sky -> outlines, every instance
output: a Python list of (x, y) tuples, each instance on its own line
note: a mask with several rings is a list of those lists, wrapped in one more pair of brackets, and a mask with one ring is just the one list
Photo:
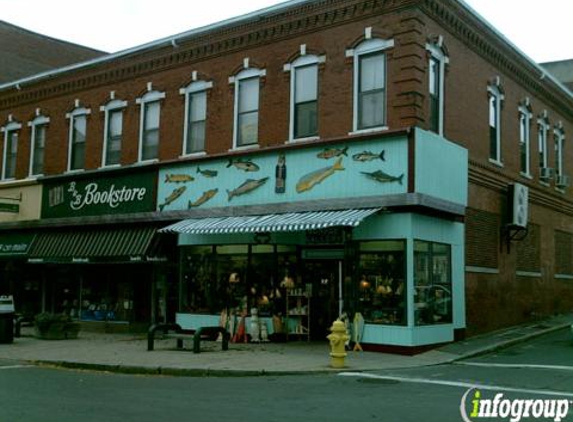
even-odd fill
[[(108, 52), (116, 52), (162, 38), (280, 3), (275, 0), (215, 0), (211, 1), (185, 0), (102, 0), (95, 2), (81, 2), (69, 0), (0, 0), (0, 19), (45, 35)], [(572, 23), (573, 0), (545, 0), (541, 2), (534, 0), (465, 0), (471, 7), (485, 18), (523, 52), (537, 62), (555, 61), (573, 58), (573, 43), (567, 41)]]

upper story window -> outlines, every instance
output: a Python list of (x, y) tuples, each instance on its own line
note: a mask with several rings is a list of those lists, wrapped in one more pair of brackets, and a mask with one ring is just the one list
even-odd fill
[(353, 131), (386, 129), (386, 50), (394, 46), (394, 41), (372, 38), (371, 28), (366, 28), (365, 39), (357, 47), (346, 52), (347, 56), (353, 57), (354, 64), (353, 101)]
[(206, 125), (207, 111), (207, 91), (214, 86), (212, 82), (197, 80), (197, 72), (193, 71), (193, 82), (180, 90), (180, 94), (185, 95), (185, 117), (183, 141), (183, 155), (187, 155), (205, 152)]
[(284, 70), (291, 73), (290, 106), (289, 137), (289, 141), (315, 137), (318, 135), (318, 82), (319, 64), (325, 62), (325, 56), (310, 55), (306, 54), (306, 46), (302, 44), (301, 49), (300, 56), (290, 64), (285, 65)]
[(260, 84), (261, 77), (266, 76), (266, 71), (255, 68), (249, 68), (249, 59), (244, 59), (244, 69), (234, 76), (230, 78), (230, 83), (235, 83), (234, 126), (234, 138), (233, 147), (236, 148), (258, 145), (259, 108)]
[(91, 112), (91, 110), (87, 108), (79, 106), (79, 100), (76, 100), (75, 105), (75, 109), (65, 116), (70, 120), (69, 127), (68, 162), (67, 171), (81, 170), (85, 168), (86, 151), (85, 150), (87, 130), (87, 117)]
[(2, 127), (1, 130), (4, 134), (3, 156), (2, 175), (2, 179), (5, 180), (14, 179), (16, 176), (16, 170), (19, 134), (22, 126), (21, 124), (13, 120), (12, 115), (10, 115), (6, 126)]
[(140, 118), (139, 145), (138, 152), (138, 161), (148, 161), (157, 159), (159, 150), (159, 138), (160, 116), (161, 102), (165, 97), (165, 93), (153, 90), (151, 83), (148, 83), (148, 92), (144, 95), (136, 100), (137, 104), (141, 105)]
[(502, 149), (501, 132), (501, 109), (504, 96), (503, 91), (500, 84), (499, 77), (497, 77), (494, 82), (488, 86), (489, 121), (489, 157), (492, 162), (501, 165), (502, 161), (502, 157), (501, 153)]
[(427, 43), (426, 48), (430, 55), (429, 60), (428, 74), (429, 92), (429, 129), (439, 135), (443, 135), (444, 127), (444, 110), (445, 72), (446, 65), (450, 62), (443, 45), (443, 39), (440, 35), (437, 42), (428, 44)]
[(115, 93), (112, 92), (108, 103), (100, 107), (100, 109), (104, 114), (104, 134), (103, 141), (102, 166), (120, 165), (121, 156), (123, 131), (123, 114), (128, 102), (115, 99)]
[(547, 146), (547, 142), (548, 134), (550, 126), (546, 111), (544, 111), (539, 117), (537, 121), (538, 125), (538, 146), (539, 156), (540, 178), (543, 180), (547, 180), (551, 178), (550, 172), (548, 168)]
[(519, 121), (519, 142), (520, 164), (520, 171), (522, 175), (530, 177), (530, 130), (532, 114), (530, 104), (529, 98), (526, 98), (520, 105), (518, 109)]
[(29, 176), (35, 176), (42, 175), (44, 171), (44, 155), (47, 129), (50, 119), (45, 116), (40, 114), (39, 110), (36, 110), (36, 117), (27, 124), (31, 129), (31, 138), (30, 159)]
[(554, 137), (555, 157), (555, 183), (558, 188), (563, 188), (568, 186), (568, 181), (565, 175), (564, 170), (564, 162), (563, 158), (564, 156), (565, 136), (562, 123), (560, 121), (555, 127), (553, 133)]

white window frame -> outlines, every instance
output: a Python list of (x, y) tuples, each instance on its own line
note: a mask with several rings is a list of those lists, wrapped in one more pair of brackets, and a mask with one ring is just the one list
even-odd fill
[(554, 127), (553, 131), (555, 146), (555, 179), (556, 181), (558, 176), (564, 176), (564, 155), (565, 139), (565, 135), (562, 124), (559, 124)]
[[(289, 142), (295, 142), (315, 140), (319, 139), (318, 133), (312, 136), (296, 138), (295, 135), (295, 117), (296, 105), (296, 73), (298, 69), (310, 66), (317, 66), (316, 102), (318, 110), (319, 90), (319, 84), (320, 84), (318, 75), (319, 71), (319, 65), (326, 62), (326, 55), (319, 56), (306, 54), (306, 46), (301, 44), (301, 54), (297, 59), (290, 63), (284, 65), (284, 72), (290, 72), (290, 83), (289, 132)], [(317, 116), (317, 128), (318, 126), (318, 114)]]
[[(120, 163), (114, 164), (107, 164), (107, 152), (109, 145), (108, 138), (110, 121), (109, 117), (112, 112), (122, 112), (127, 106), (129, 102), (116, 99), (112, 99), (106, 104), (100, 107), (100, 111), (104, 113), (103, 144), (102, 152), (101, 167), (115, 167), (120, 166)], [(122, 144), (123, 142), (123, 112), (122, 114)]]
[(548, 134), (550, 130), (550, 124), (547, 116), (547, 112), (545, 110), (537, 120), (538, 128), (538, 152), (542, 155), (543, 161), (539, 164), (542, 164), (541, 168), (548, 168), (548, 147), (547, 149)]
[(41, 126), (45, 126), (50, 123), (50, 118), (46, 116), (38, 114), (32, 121), (28, 122), (28, 126), (31, 128), (30, 143), (29, 174), (29, 177), (35, 177), (42, 176), (44, 172), (44, 163), (42, 163), (42, 173), (34, 173), (33, 169), (35, 154), (37, 138), (37, 128)]
[[(140, 163), (155, 162), (159, 160), (157, 158), (142, 160), (144, 130), (146, 109), (147, 105), (152, 103), (159, 102), (165, 98), (166, 94), (162, 92), (151, 90), (151, 84), (148, 84), (148, 92), (141, 97), (136, 99), (136, 104), (140, 104), (140, 118), (138, 142), (138, 162)], [(159, 122), (161, 121), (161, 104), (159, 104)], [(158, 133), (158, 154), (159, 152), (160, 139)], [(158, 130), (159, 130), (161, 125), (159, 123)]]
[[(532, 112), (531, 112), (528, 98), (524, 103), (518, 107), (519, 142), (519, 158), (520, 174), (528, 178), (531, 178), (531, 166), (530, 162), (531, 154), (531, 120), (533, 116)], [(525, 172), (521, 165), (521, 147), (523, 143), (525, 146), (525, 156), (526, 161)]]
[(438, 63), (438, 70), (439, 74), (436, 76), (439, 78), (438, 85), (438, 130), (438, 135), (443, 136), (444, 134), (444, 123), (445, 101), (445, 75), (446, 65), (449, 64), (449, 58), (445, 53), (442, 47), (442, 39), (440, 36), (440, 40), (438, 43), (426, 44), (426, 49), (430, 54), (430, 58), (428, 62), (429, 67), (428, 68), (428, 95), (430, 95), (431, 79), (431, 61), (435, 59)]
[(87, 116), (91, 113), (91, 109), (79, 106), (79, 102), (76, 100), (76, 108), (71, 112), (66, 114), (66, 118), (69, 119), (68, 144), (68, 153), (67, 168), (67, 172), (73, 172), (84, 171), (85, 169), (86, 158), (87, 158), (86, 150), (84, 147), (84, 168), (80, 169), (73, 169), (73, 171), (71, 167), (72, 165), (71, 158), (72, 153), (74, 128), (75, 119), (79, 117), (86, 117), (86, 133), (84, 143), (85, 145), (87, 142)]
[[(487, 89), (488, 91), (488, 154), (490, 162), (499, 166), (503, 166), (502, 157), (502, 149), (501, 112), (504, 95), (500, 89), (499, 80), (495, 85), (489, 85)], [(490, 137), (491, 135), (489, 130), (490, 128), (489, 122), (491, 121), (491, 116), (490, 101), (492, 97), (495, 102), (496, 116), (495, 114), (496, 134), (496, 156), (492, 158), (491, 153)]]
[[(352, 131), (350, 135), (354, 134), (365, 133), (384, 130), (388, 130), (387, 121), (387, 63), (386, 50), (390, 49), (394, 47), (394, 40), (390, 39), (386, 40), (377, 38), (371, 38), (371, 28), (366, 28), (366, 39), (355, 48), (346, 51), (346, 57), (353, 57), (353, 122)], [(384, 87), (385, 95), (383, 115), (383, 124), (380, 126), (361, 129), (358, 128), (359, 115), (358, 117), (359, 107), (360, 60), (363, 56), (377, 53), (384, 54), (384, 61), (385, 65), (384, 74), (385, 78)]]
[[(229, 83), (234, 85), (235, 92), (234, 93), (234, 105), (233, 138), (233, 146), (232, 150), (240, 150), (245, 149), (258, 148), (259, 144), (259, 137), (257, 132), (257, 142), (252, 144), (238, 146), (239, 130), (238, 124), (239, 120), (239, 108), (240, 86), (240, 82), (249, 79), (258, 78), (260, 84), (260, 78), (266, 76), (266, 69), (249, 68), (248, 58), (244, 60), (244, 69), (234, 76), (229, 78)], [(257, 125), (260, 126), (260, 87), (257, 102), (258, 106), (257, 110), (258, 114)]]
[[(4, 127), (2, 127), (0, 131), (4, 133), (3, 153), (2, 164), (2, 172), (1, 176), (3, 181), (14, 180), (16, 175), (9, 177), (6, 176), (6, 166), (7, 154), (8, 140), (11, 133), (20, 131), (22, 127), (21, 123), (16, 122), (11, 120), (11, 115), (9, 121)], [(14, 173), (16, 172), (16, 168), (14, 168)], [(18, 138), (19, 141), (19, 135)]]
[[(196, 80), (197, 76), (195, 72), (193, 74), (193, 81), (185, 87), (180, 89), (180, 94), (185, 96), (184, 119), (184, 124), (182, 148), (181, 157), (205, 155), (205, 151), (198, 151), (190, 153), (187, 153), (188, 136), (190, 128), (189, 115), (191, 106), (190, 102), (192, 95), (207, 91), (213, 87), (213, 81)], [(205, 109), (207, 114), (208, 101), (206, 100)], [(206, 126), (205, 131), (206, 133)]]

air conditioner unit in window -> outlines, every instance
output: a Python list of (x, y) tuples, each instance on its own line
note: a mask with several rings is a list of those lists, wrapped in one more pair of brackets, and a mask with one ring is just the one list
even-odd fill
[(569, 185), (569, 176), (567, 175), (558, 175), (556, 179), (556, 186), (561, 189), (567, 188)]
[(527, 227), (528, 219), (528, 187), (518, 183), (514, 183), (511, 187), (513, 204), (511, 216), (511, 225), (515, 227), (520, 227), (524, 228)]
[(540, 170), (540, 179), (547, 182), (553, 178), (554, 170), (551, 168), (546, 167), (542, 167)]

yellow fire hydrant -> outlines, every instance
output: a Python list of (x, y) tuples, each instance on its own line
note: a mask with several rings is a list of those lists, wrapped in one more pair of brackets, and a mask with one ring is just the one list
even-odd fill
[(330, 328), (331, 332), (327, 337), (330, 343), (331, 349), (331, 354), (330, 352), (331, 360), (331, 367), (336, 368), (340, 368), (344, 367), (344, 360), (347, 355), (345, 348), (345, 344), (349, 339), (344, 322), (339, 319), (337, 319)]

